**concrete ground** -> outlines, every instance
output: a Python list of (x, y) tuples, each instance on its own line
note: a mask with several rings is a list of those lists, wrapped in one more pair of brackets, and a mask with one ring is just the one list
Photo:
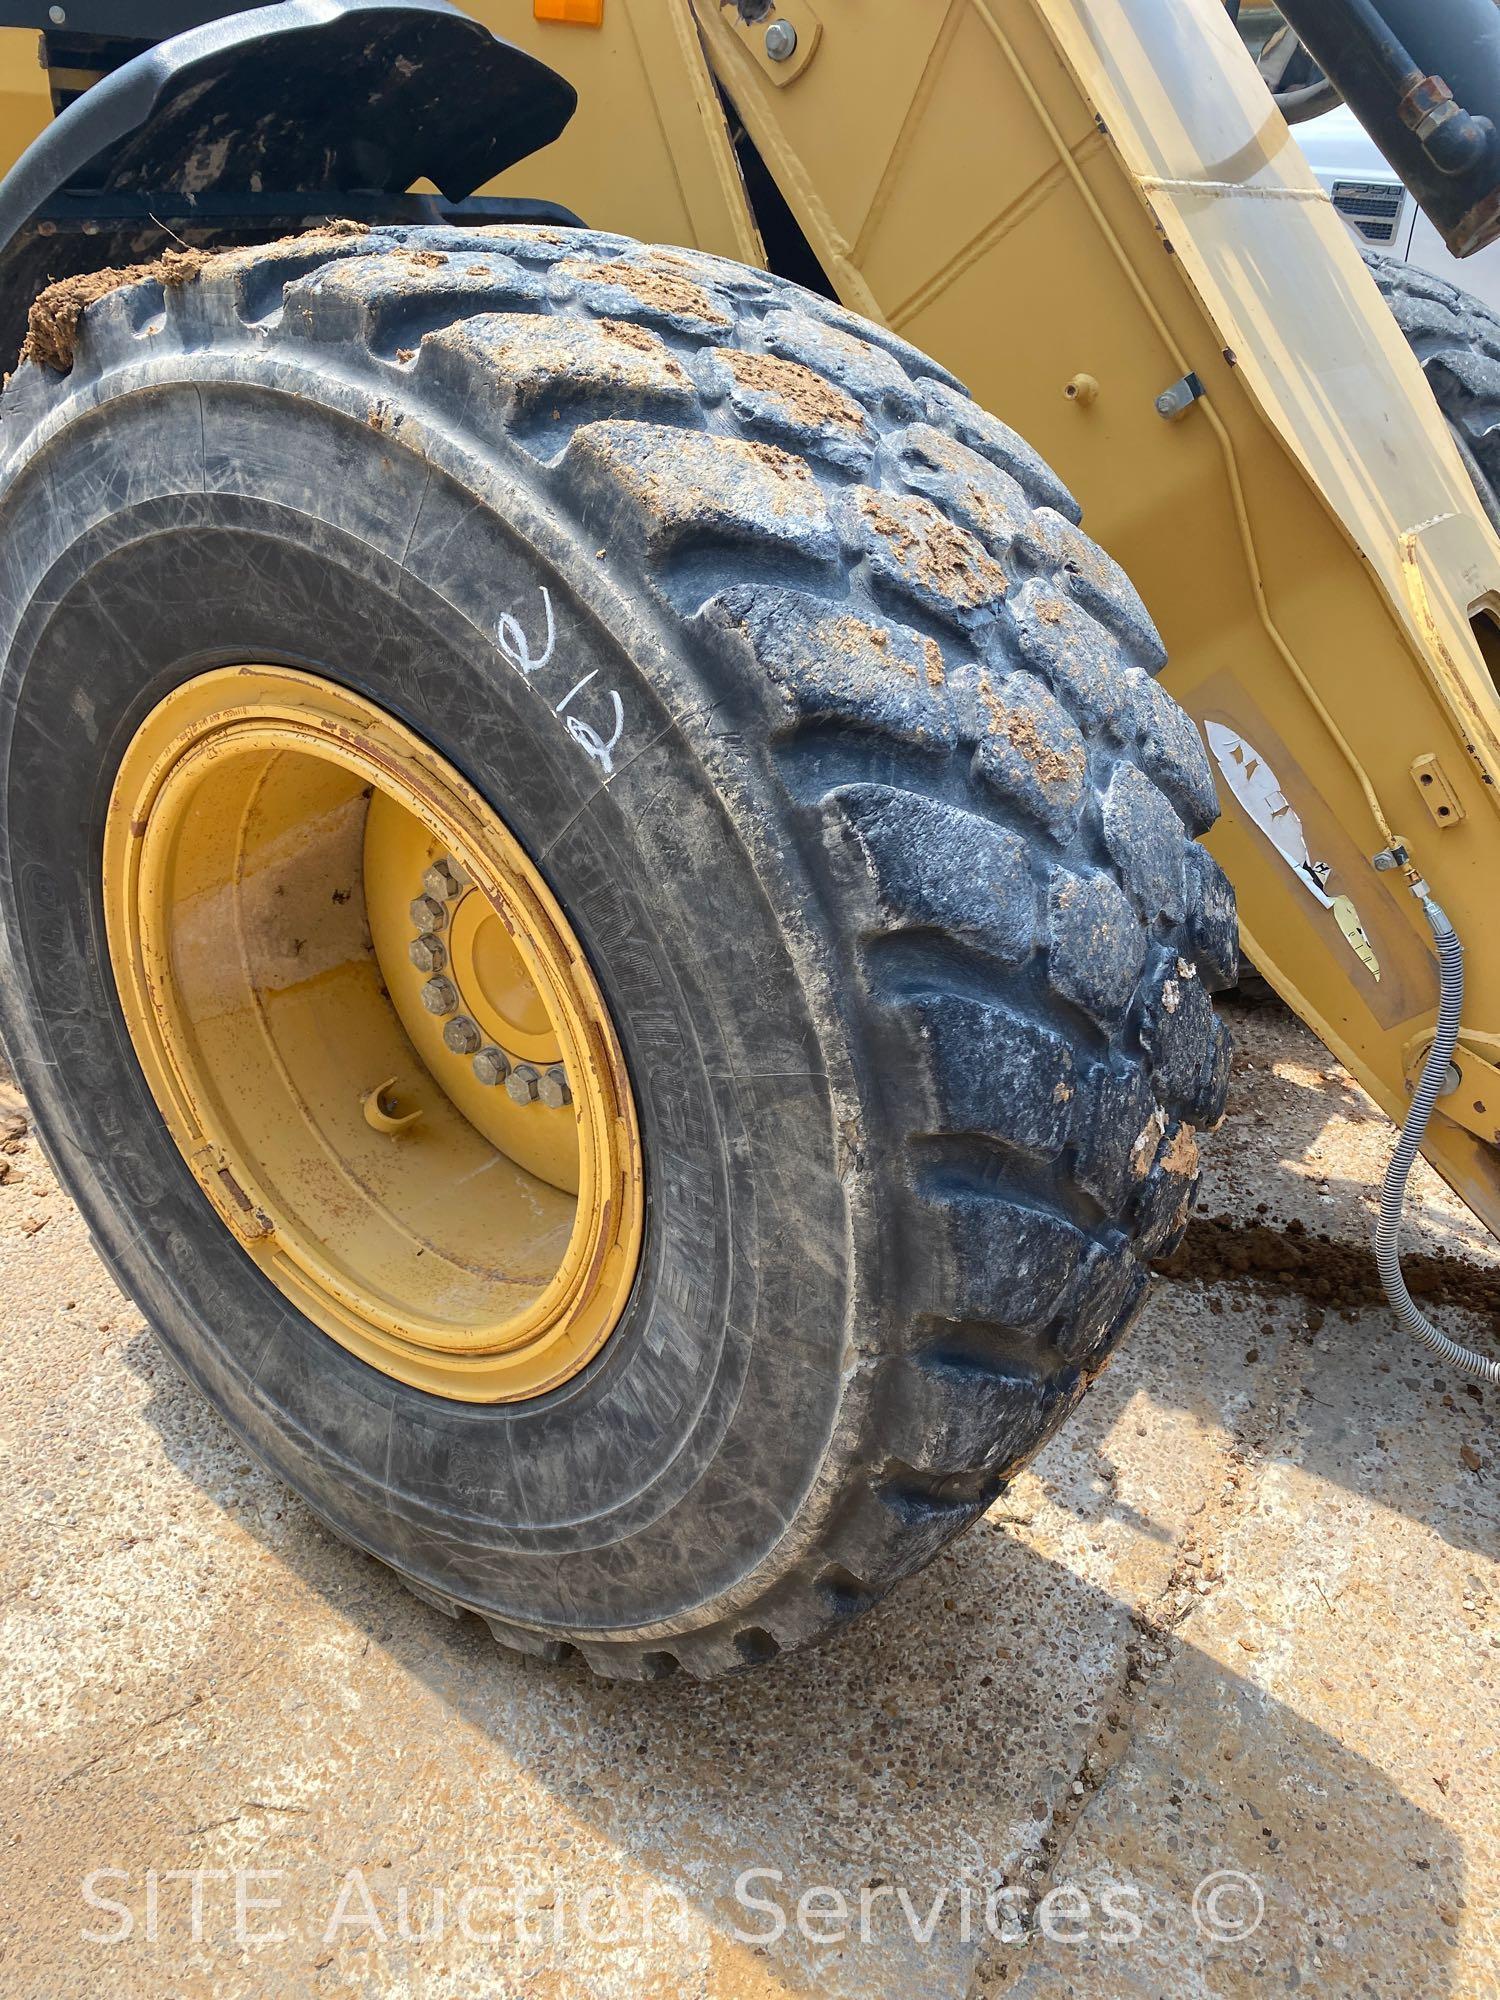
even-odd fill
[[(1498, 1991), (1497, 1403), (1403, 1343), (1380, 1308), (1335, 1309), (1357, 1283), (1390, 1128), (1302, 1029), (1273, 1007), (1235, 1010), (1236, 1087), (1181, 1276), (1161, 1281), (1131, 1342), (1071, 1423), (977, 1530), (838, 1645), (725, 1685), (600, 1686), (583, 1669), (521, 1665), (408, 1596), (384, 1571), (327, 1537), (177, 1379), (103, 1273), (32, 1140), (0, 1158), (3, 1390), (0, 1990), (15, 2000), (73, 1995), (750, 1996), (1166, 1996), (1306, 1993), (1427, 1999)], [(1467, 1261), (1436, 1270), (1433, 1310), (1459, 1336), (1495, 1344), (1496, 1251), (1423, 1169), (1412, 1242)]]

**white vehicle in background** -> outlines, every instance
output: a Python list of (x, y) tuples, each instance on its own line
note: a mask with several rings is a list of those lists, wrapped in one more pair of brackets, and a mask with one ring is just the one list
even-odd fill
[(1500, 242), (1459, 261), (1416, 203), (1378, 147), (1275, 6), (1223, 0), (1247, 48), (1323, 189), (1363, 249), (1373, 277), (1423, 370), (1491, 522), (1500, 533)]
[(1275, 6), (1239, 4), (1239, 0), (1225, 0), (1246, 45), (1288, 119), (1313, 172), (1360, 243), (1403, 264), (1432, 273), (1500, 313), (1500, 243), (1465, 260), (1455, 259), (1362, 125), (1328, 85)]
[(1316, 177), (1359, 242), (1387, 255), (1440, 277), (1500, 312), (1500, 243), (1461, 261), (1451, 255), (1430, 220), (1424, 215), (1352, 112), (1342, 104), (1292, 129)]

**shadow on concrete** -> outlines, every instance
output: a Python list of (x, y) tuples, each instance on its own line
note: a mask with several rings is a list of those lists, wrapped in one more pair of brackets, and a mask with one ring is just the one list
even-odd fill
[[(271, 1533), (248, 1500), (235, 1518), (441, 1707), (548, 1793), (560, 1818), (581, 1821), (709, 1923), (720, 1944), (703, 1991), (920, 2000), (1006, 1993), (1017, 1979), (1037, 1993), (1387, 1993), (1394, 1958), (1424, 2000), (1471, 1989), (1439, 1906), (1463, 1900), (1463, 1858), (1451, 1833), (1372, 1763), (1183, 1634), (1142, 1662), (1131, 1606), (1028, 1547), (992, 1517), (839, 1642), (728, 1683), (600, 1684), (579, 1665), (547, 1670), (497, 1653), (477, 1621), (447, 1622), (296, 1508)], [(156, 1358), (146, 1413), (171, 1461), (221, 1499), (226, 1476), (261, 1483), (213, 1414)], [(1029, 1947), (985, 1934), (986, 1889), (1079, 1882), (1095, 1911), (1085, 1945)], [(1192, 1917), (1195, 1884), (1222, 1868), (1252, 1876), (1265, 1898), (1265, 1920), (1243, 1943), (1207, 1941)], [(1318, 1470), (1390, 1505), (1385, 1469), (1336, 1426), (1317, 1432)], [(825, 1944), (797, 1934), (796, 1898), (818, 1884), (847, 1898), (853, 1935)], [(1142, 1940), (1102, 1945), (1100, 1894), (1138, 1889)], [(1334, 1402), (1350, 1355), (1320, 1356), (1319, 1397)], [(892, 1893), (904, 1887), (920, 1925), (947, 1892), (925, 1942)], [(1091, 1751), (1107, 1767), (1100, 1788), (1074, 1793)], [(790, 1921), (782, 1936), (747, 1896), (772, 1899)], [(880, 1887), (866, 1929), (860, 1934), (859, 1892)], [(966, 1938), (959, 1885), (967, 1881), (975, 1915)], [(1392, 1423), (1401, 1421), (1400, 1395), (1381, 1377)], [(150, 1350), (143, 1334), (126, 1355), (138, 1369)], [(781, 1871), (735, 1890), (748, 1867)]]

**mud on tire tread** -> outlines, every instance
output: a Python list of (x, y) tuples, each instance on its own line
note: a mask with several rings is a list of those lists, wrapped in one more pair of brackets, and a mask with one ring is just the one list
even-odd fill
[[(326, 370), (397, 451), (437, 430), (462, 434), (627, 578), (747, 729), (741, 812), (836, 1001), (861, 1103), (846, 1143), (849, 1198), (877, 1218), (884, 1251), (874, 1321), (852, 1328), (846, 1409), (819, 1477), (817, 1543), (748, 1603), (659, 1639), (523, 1628), (474, 1604), (500, 1641), (552, 1660), (572, 1641), (598, 1672), (635, 1678), (727, 1672), (826, 1631), (876, 1600), (979, 1515), (1070, 1409), (1139, 1309), (1147, 1259), (1173, 1245), (1197, 1185), (1194, 1131), (1222, 1115), (1228, 1044), (1204, 993), (1235, 978), (1233, 899), (1220, 871), (1192, 839), (1215, 817), (1215, 790), (1197, 733), (1153, 681), (1163, 650), (1134, 588), (1079, 530), (1077, 506), (1029, 447), (905, 344), (760, 272), (604, 235), (508, 229), (380, 230), (222, 254), (181, 288), (141, 282), (98, 302), (84, 317), (72, 376), (24, 368), (8, 394), (0, 457), (11, 456), (66, 403), (104, 396), (111, 375), (208, 342), (251, 373), (263, 356)], [(466, 1607), (419, 1577), (406, 1580), (446, 1611)]]

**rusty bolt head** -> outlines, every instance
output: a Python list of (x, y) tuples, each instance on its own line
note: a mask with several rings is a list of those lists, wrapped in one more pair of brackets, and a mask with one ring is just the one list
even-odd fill
[(546, 1070), (540, 1078), (537, 1092), (538, 1100), (548, 1108), (560, 1108), (571, 1102), (571, 1092), (567, 1081), (565, 1069), (560, 1065), (554, 1065)]
[(431, 1013), (439, 1016), (453, 1014), (457, 1010), (459, 998), (457, 990), (451, 981), (444, 977), (433, 977), (425, 982), (421, 990), (421, 996), (424, 1007)]
[(431, 933), (441, 930), (446, 923), (448, 914), (445, 904), (433, 897), (424, 895), (412, 900), (409, 913), (412, 923), (420, 933)]
[(446, 1022), (443, 1032), (444, 1045), (453, 1053), (461, 1055), (471, 1055), (479, 1049), (483, 1040), (482, 1034), (473, 1020), (463, 1014)]
[(506, 1091), (513, 1101), (523, 1104), (537, 1100), (540, 1078), (540, 1073), (534, 1065), (523, 1063), (512, 1068), (506, 1080)]
[(441, 972), (445, 967), (447, 955), (445, 947), (435, 935), (424, 933), (413, 940), (408, 948), (409, 959), (413, 966), (420, 971), (431, 974)]
[(480, 1049), (473, 1059), (473, 1073), (479, 1083), (486, 1086), (496, 1086), (505, 1081), (510, 1069), (510, 1063), (503, 1050), (492, 1045)]
[(439, 900), (450, 900), (458, 895), (461, 885), (460, 879), (452, 863), (445, 857), (441, 857), (425, 870), (422, 879), (424, 888), (428, 895)]

